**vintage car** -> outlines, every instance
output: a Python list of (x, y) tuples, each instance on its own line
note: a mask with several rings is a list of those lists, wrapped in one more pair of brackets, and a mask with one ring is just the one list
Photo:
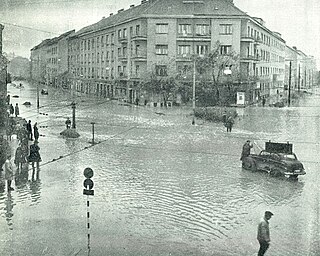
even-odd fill
[(42, 89), (41, 92), (42, 95), (48, 95), (48, 90), (44, 89)]
[(304, 167), (302, 163), (298, 160), (296, 155), (292, 151), (292, 144), (286, 143), (280, 143), (266, 142), (265, 150), (263, 150), (258, 154), (252, 154), (242, 159), (242, 168), (253, 171), (263, 171), (268, 173), (273, 176), (283, 176), (288, 177), (293, 179), (297, 179), (299, 175), (305, 175)]

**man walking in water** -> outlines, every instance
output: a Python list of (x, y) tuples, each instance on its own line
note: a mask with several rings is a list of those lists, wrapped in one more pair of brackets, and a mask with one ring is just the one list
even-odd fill
[(269, 221), (273, 215), (273, 213), (269, 211), (266, 211), (264, 217), (261, 221), (258, 226), (258, 231), (257, 238), (259, 242), (260, 246), (259, 253), (258, 251), (258, 256), (263, 256), (269, 247), (270, 241), (269, 222)]

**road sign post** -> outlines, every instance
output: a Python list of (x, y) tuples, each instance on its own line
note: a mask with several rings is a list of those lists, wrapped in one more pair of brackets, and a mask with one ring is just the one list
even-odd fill
[(87, 232), (88, 246), (87, 244), (88, 252), (88, 256), (90, 253), (90, 216), (89, 205), (90, 207), (89, 196), (92, 195), (93, 197), (94, 193), (94, 189), (93, 191), (94, 182), (90, 179), (93, 177), (94, 173), (92, 169), (90, 168), (85, 168), (84, 173), (85, 179), (83, 184), (85, 188), (83, 191), (83, 195), (87, 195)]
[(83, 184), (85, 188), (84, 190), (83, 188), (83, 194), (86, 195), (94, 195), (94, 190), (92, 189), (94, 185), (94, 182), (90, 179), (92, 178), (94, 173), (93, 174), (93, 170), (90, 168), (85, 168), (84, 173), (84, 175), (86, 178), (83, 183)]

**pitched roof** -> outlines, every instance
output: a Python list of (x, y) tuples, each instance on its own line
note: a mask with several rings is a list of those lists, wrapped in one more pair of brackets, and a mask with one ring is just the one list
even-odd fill
[(231, 1), (227, 0), (149, 0), (149, 1), (134, 7), (118, 12), (118, 13), (103, 19), (96, 23), (83, 28), (76, 32), (75, 36), (90, 32), (99, 30), (108, 27), (133, 19), (152, 16), (152, 17), (163, 16), (175, 16), (180, 15), (184, 16), (195, 15), (206, 15), (229, 16), (242, 16), (249, 17), (246, 13), (237, 8)]

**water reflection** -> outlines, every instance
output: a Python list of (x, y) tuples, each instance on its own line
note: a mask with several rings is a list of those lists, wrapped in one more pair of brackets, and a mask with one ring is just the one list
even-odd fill
[(10, 230), (13, 230), (13, 225), (12, 218), (14, 214), (13, 213), (13, 207), (14, 205), (13, 200), (11, 195), (11, 191), (8, 191), (7, 197), (5, 201), (5, 206), (4, 211), (5, 209), (5, 215), (7, 223), (8, 226)]
[(29, 184), (30, 189), (31, 199), (33, 203), (37, 203), (40, 198), (41, 185), (40, 174), (40, 168), (32, 168), (32, 173), (31, 180)]

